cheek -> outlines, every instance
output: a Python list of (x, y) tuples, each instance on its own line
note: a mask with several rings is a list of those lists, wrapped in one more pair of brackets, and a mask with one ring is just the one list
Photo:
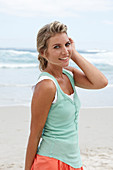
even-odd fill
[(52, 50), (51, 52), (51, 56), (54, 56), (52, 57), (57, 58), (60, 54), (61, 53), (60, 50)]
[(70, 46), (68, 50), (69, 54), (72, 54), (72, 47)]
[(54, 60), (58, 59), (58, 57), (60, 54), (58, 50), (54, 51), (56, 50), (51, 50), (51, 52), (48, 51), (47, 56), (48, 59), (52, 61), (56, 61)]

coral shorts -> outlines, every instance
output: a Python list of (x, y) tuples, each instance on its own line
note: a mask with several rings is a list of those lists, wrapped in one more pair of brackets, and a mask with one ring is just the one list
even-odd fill
[(31, 170), (83, 170), (83, 167), (79, 168), (74, 168), (61, 161), (54, 158), (52, 158), (40, 155), (37, 154), (34, 160), (34, 162), (32, 166)]

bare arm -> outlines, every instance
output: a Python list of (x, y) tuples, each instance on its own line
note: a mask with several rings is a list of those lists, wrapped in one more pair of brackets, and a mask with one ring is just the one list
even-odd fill
[(70, 37), (70, 41), (72, 46), (72, 54), (71, 58), (78, 66), (82, 71), (79, 70), (75, 68), (71, 67), (67, 67), (68, 70), (72, 71), (72, 72), (74, 75), (75, 85), (82, 88), (91, 89), (100, 89), (105, 87), (108, 83), (108, 81), (104, 75), (93, 65), (84, 58), (75, 50), (74, 42)]
[(55, 95), (56, 89), (55, 85), (54, 84), (51, 80), (44, 80), (37, 84), (37, 85), (34, 92), (31, 105), (31, 112), (32, 116), (31, 119), (31, 123), (30, 134), (27, 148), (26, 157), (25, 166), (25, 170), (31, 170), (31, 167), (33, 163), (33, 161), (35, 157), (37, 149), (42, 132), (43, 129), (49, 112), (51, 105)]

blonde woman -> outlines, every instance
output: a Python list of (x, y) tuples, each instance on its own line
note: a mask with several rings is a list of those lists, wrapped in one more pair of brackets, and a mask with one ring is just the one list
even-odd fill
[[(37, 37), (37, 49), (39, 53), (38, 59), (40, 63), (40, 68), (42, 72), (39, 77), (38, 81), (35, 87), (32, 99), (31, 108), (31, 127), (26, 156), (25, 170), (83, 170), (78, 140), (78, 121), (80, 105), (80, 102), (76, 92), (75, 85), (81, 88), (90, 89), (100, 89), (105, 87), (108, 82), (105, 76), (94, 66), (90, 63), (77, 52), (75, 48), (74, 41), (68, 37), (67, 32), (67, 26), (59, 22), (56, 21), (46, 25), (39, 30)], [(71, 58), (75, 63), (81, 70), (68, 66)]]

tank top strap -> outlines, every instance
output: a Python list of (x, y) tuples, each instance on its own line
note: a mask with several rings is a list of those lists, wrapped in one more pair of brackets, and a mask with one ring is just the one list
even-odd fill
[[(72, 73), (69, 71), (65, 69), (63, 69), (63, 74), (64, 72), (65, 76), (66, 74), (69, 79), (72, 85), (72, 86), (74, 90), (75, 84)], [(41, 76), (47, 76), (53, 79), (58, 89), (59, 87), (59, 85), (57, 81), (54, 76), (53, 76), (47, 72), (42, 72), (39, 76), (38, 80)]]
[(80, 109), (81, 105), (81, 103), (78, 96), (75, 86), (75, 82), (73, 77), (72, 72), (69, 71), (65, 69), (63, 69), (63, 73), (67, 75), (70, 80), (71, 83), (74, 90), (75, 98), (75, 102), (76, 100), (75, 105), (78, 111)]
[(58, 89), (58, 86), (59, 88), (58, 83), (54, 76), (53, 76), (47, 72), (43, 72), (39, 75), (38, 79), (40, 79), (41, 76), (46, 76), (52, 79), (55, 84)]
[(69, 79), (73, 88), (74, 90), (75, 88), (75, 84), (72, 72), (69, 71), (65, 69), (63, 69), (63, 72)]

